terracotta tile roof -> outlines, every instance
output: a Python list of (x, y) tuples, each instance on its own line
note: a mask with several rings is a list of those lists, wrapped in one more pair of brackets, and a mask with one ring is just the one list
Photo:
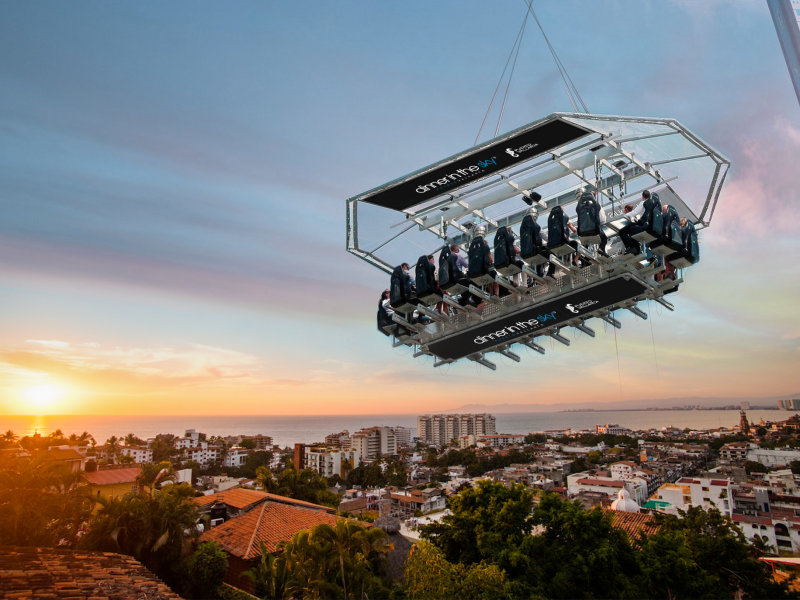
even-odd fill
[(640, 532), (649, 535), (654, 533), (659, 529), (656, 525), (654, 516), (648, 513), (639, 513), (618, 511), (611, 509), (604, 509), (605, 512), (611, 516), (613, 526), (621, 529), (626, 532), (630, 541), (635, 542)]
[(264, 542), (269, 553), (277, 551), (279, 542), (289, 541), (299, 531), (310, 528), (323, 522), (333, 526), (339, 517), (323, 511), (300, 506), (271, 501), (263, 501), (260, 506), (203, 533), (200, 539), (204, 541), (216, 541), (229, 554), (245, 560), (252, 560), (261, 556), (259, 542)]
[(56, 460), (81, 460), (84, 458), (80, 453), (73, 449), (58, 448), (48, 449), (47, 453), (50, 457)]
[(604, 480), (589, 478), (584, 478), (577, 480), (577, 484), (589, 485), (593, 485), (607, 487), (616, 487), (620, 488), (624, 487), (624, 482), (617, 480)]
[(86, 600), (102, 598), (108, 600), (138, 600), (144, 598), (151, 600), (179, 600), (180, 596), (176, 594), (143, 565), (132, 557), (113, 553), (80, 551), (68, 549), (4, 546), (0, 548), (0, 599), (22, 599), (37, 598)]
[(93, 472), (89, 472), (85, 473), (85, 478), (87, 482), (93, 485), (109, 485), (127, 483), (133, 483), (140, 472), (140, 466), (135, 467), (130, 467), (126, 468), (101, 470)]
[(234, 488), (229, 490), (195, 498), (195, 502), (201, 507), (209, 505), (215, 502), (220, 502), (232, 508), (240, 510), (251, 510), (260, 503), (268, 500), (281, 503), (310, 508), (330, 513), (334, 513), (336, 509), (300, 500), (256, 490), (239, 488)]

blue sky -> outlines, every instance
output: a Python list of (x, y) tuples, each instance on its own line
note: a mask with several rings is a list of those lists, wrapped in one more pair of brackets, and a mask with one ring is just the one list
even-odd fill
[[(494, 3), (220, 2), (0, 2), (0, 345), (0, 413), (28, 412), (26, 389), (47, 384), (53, 389), (50, 410), (63, 412), (260, 413), (416, 412), (475, 402), (551, 403), (690, 396), (754, 396), (792, 394), (800, 389), (796, 370), (800, 324), (794, 308), (800, 287), (800, 250), (793, 234), (798, 215), (795, 169), (800, 148), (800, 113), (768, 11), (763, 1), (601, 2), (538, 1), (533, 6), (592, 113), (675, 117), (729, 157), (733, 164), (711, 228), (703, 233), (704, 260), (688, 274), (674, 314), (653, 314), (652, 325), (628, 318), (618, 335), (601, 330), (596, 340), (576, 336), (571, 349), (554, 348), (546, 357), (526, 355), (521, 365), (504, 361), (496, 374), (470, 363), (439, 369), (392, 348), (374, 329), (374, 311), (385, 276), (345, 252), (344, 199), (471, 146), (526, 9), (524, 2)], [(529, 22), (500, 132), (572, 107), (538, 30)], [(495, 113), (482, 139), (494, 131)]]

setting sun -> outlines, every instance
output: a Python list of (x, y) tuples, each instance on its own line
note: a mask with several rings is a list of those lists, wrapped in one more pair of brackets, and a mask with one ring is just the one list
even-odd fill
[(63, 395), (62, 390), (55, 386), (50, 384), (42, 384), (30, 387), (25, 392), (25, 399), (28, 403), (28, 407), (32, 413), (38, 413), (53, 412)]

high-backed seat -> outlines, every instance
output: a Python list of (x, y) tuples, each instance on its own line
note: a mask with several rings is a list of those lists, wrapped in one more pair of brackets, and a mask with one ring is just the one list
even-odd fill
[(575, 251), (576, 247), (569, 241), (569, 231), (567, 225), (568, 219), (560, 206), (555, 206), (551, 211), (548, 218), (548, 241), (547, 248), (549, 252), (558, 257), (562, 257)]
[(545, 248), (541, 233), (541, 228), (534, 217), (530, 213), (523, 218), (520, 228), (520, 255), (523, 261), (531, 266), (535, 266), (543, 264), (548, 261), (548, 252)]
[(473, 239), (469, 247), (468, 256), (468, 278), (476, 285), (480, 286), (487, 285), (494, 282), (495, 271), (492, 266), (489, 246), (482, 235), (477, 235)]
[(661, 236), (650, 244), (651, 250), (656, 254), (666, 256), (675, 252), (679, 252), (683, 246), (683, 239), (680, 226), (680, 218), (678, 213), (674, 206), (668, 205), (666, 210), (663, 214), (663, 227)]
[(430, 305), (441, 301), (442, 295), (436, 279), (434, 266), (429, 260), (427, 255), (421, 255), (418, 260), (415, 267), (416, 285), (416, 291), (418, 300), (424, 304)]
[(592, 193), (587, 191), (582, 194), (577, 204), (577, 225), (578, 235), (582, 243), (587, 246), (593, 244), (599, 244), (601, 240), (600, 206)]
[(698, 236), (694, 224), (689, 220), (686, 225), (681, 229), (682, 237), (682, 248), (677, 252), (668, 256), (667, 259), (675, 268), (685, 268), (699, 262), (700, 258)]
[(457, 262), (458, 256), (452, 252), (447, 245), (442, 250), (439, 257), (439, 263), (438, 278), (440, 289), (447, 292), (451, 295), (459, 295), (468, 289), (469, 282), (457, 266)]
[(644, 205), (643, 222), (644, 230), (632, 235), (632, 238), (641, 243), (649, 243), (659, 239), (663, 231), (663, 226), (662, 209), (659, 197), (657, 193), (653, 192), (650, 197), (644, 201)]
[(506, 276), (516, 275), (522, 271), (523, 263), (516, 258), (516, 253), (513, 235), (504, 225), (498, 229), (494, 239), (494, 266), (497, 271)]
[(402, 270), (402, 266), (397, 266), (393, 271), (390, 280), (390, 306), (396, 311), (407, 314), (412, 313), (416, 308), (417, 300), (412, 294), (409, 276)]

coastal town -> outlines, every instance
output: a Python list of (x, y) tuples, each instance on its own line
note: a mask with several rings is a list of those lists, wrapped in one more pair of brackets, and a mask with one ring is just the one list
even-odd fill
[[(8, 479), (24, 461), (55, 465), (71, 475), (73, 484), (64, 494), (76, 492), (98, 503), (57, 545), (79, 547), (99, 506), (134, 495), (155, 493), (171, 487), (184, 489), (196, 511), (193, 544), (216, 543), (226, 559), (224, 584), (247, 593), (258, 593), (258, 585), (242, 573), (254, 571), (267, 554), (278, 552), (300, 532), (324, 523), (334, 527), (339, 518), (381, 526), (393, 540), (394, 578), (400, 578), (410, 551), (430, 525), (446, 519), (453, 496), (490, 484), (530, 491), (533, 511), (541, 498), (556, 496), (588, 510), (597, 508), (632, 540), (658, 529), (660, 515), (684, 515), (693, 508), (717, 512), (729, 521), (749, 544), (787, 578), (800, 550), (800, 414), (780, 422), (750, 422), (744, 409), (737, 424), (709, 430), (667, 428), (633, 431), (617, 424), (598, 424), (591, 430), (555, 430), (516, 434), (498, 433), (492, 414), (438, 414), (418, 416), (416, 429), (381, 424), (355, 431), (332, 432), (319, 442), (280, 447), (266, 434), (213, 436), (189, 428), (181, 434), (165, 433), (143, 441), (132, 432), (97, 443), (89, 433), (67, 435), (63, 432), (19, 437), (9, 430), (0, 438), (3, 475)], [(0, 516), (7, 516), (17, 500), (6, 495), (0, 501)]]

